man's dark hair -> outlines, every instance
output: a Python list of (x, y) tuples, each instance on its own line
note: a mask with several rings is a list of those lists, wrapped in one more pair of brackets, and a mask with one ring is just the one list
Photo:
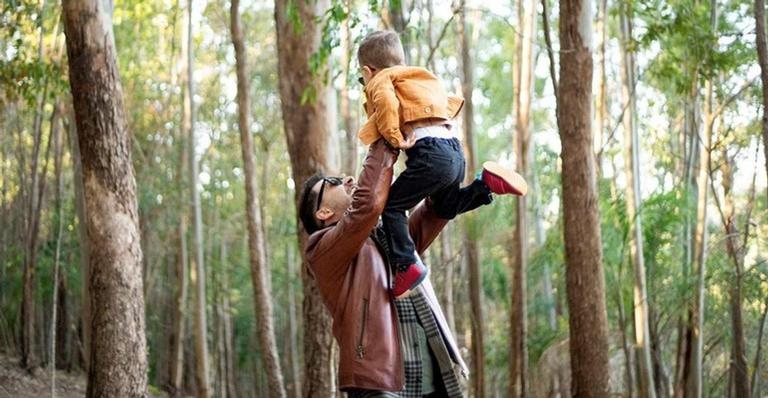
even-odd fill
[(311, 234), (320, 229), (318, 222), (314, 216), (318, 198), (318, 193), (313, 191), (313, 187), (321, 180), (325, 177), (322, 173), (316, 173), (304, 182), (300, 197), (299, 208), (299, 217), (304, 227), (308, 234)]
[(357, 54), (360, 66), (367, 66), (379, 69), (383, 69), (394, 66), (404, 64), (404, 51), (399, 37), (397, 33), (393, 31), (376, 31), (365, 37), (359, 46)]

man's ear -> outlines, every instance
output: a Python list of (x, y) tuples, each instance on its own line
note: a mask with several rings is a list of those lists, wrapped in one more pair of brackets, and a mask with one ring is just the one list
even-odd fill
[(315, 217), (320, 220), (322, 221), (326, 221), (327, 220), (334, 215), (334, 211), (330, 209), (327, 207), (323, 207), (321, 208), (315, 212)]

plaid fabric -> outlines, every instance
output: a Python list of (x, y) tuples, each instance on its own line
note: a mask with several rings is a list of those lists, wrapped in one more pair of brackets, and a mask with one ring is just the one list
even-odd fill
[(359, 389), (351, 389), (346, 392), (348, 398), (399, 398), (400, 395), (390, 392)]
[[(454, 371), (454, 362), (451, 358), (448, 349), (435, 319), (434, 311), (420, 288), (409, 296), (395, 301), (398, 317), (398, 323), (401, 340), (401, 347), (404, 361), (405, 389), (396, 393), (374, 391), (358, 389), (347, 391), (349, 398), (395, 397), (404, 398), (421, 398), (425, 396), (422, 383), (422, 375), (423, 361), (428, 360), (435, 364), (433, 371), (433, 376), (435, 391), (428, 391), (426, 396), (453, 397), (461, 398), (463, 395), (457, 375)], [(384, 256), (388, 261), (388, 250), (382, 228), (375, 228), (372, 237), (379, 246)], [(422, 351), (418, 344), (420, 333), (424, 333), (431, 352), (434, 357), (434, 362), (429, 358), (422, 358)]]
[(437, 361), (437, 368), (434, 373), (440, 375), (440, 379), (445, 390), (446, 396), (451, 397), (461, 397), (463, 396), (457, 376), (454, 371), (453, 362), (450, 357), (448, 350), (436, 322), (433, 311), (419, 289), (417, 293), (410, 296), (416, 314), (424, 330), (431, 351)]

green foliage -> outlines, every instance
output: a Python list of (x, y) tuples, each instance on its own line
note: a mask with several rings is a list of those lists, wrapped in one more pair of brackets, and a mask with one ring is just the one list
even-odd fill
[[(669, 370), (674, 366), (678, 322), (687, 315), (686, 301), (696, 292), (685, 257), (684, 224), (695, 216), (695, 197), (676, 184), (681, 154), (677, 137), (684, 101), (693, 88), (701, 92), (704, 80), (712, 80), (717, 104), (734, 94), (754, 72), (751, 5), (740, 0), (718, 2), (718, 25), (710, 26), (710, 2), (645, 0), (634, 3), (635, 40), (627, 45), (642, 68), (636, 96), (653, 110), (638, 109), (641, 143), (649, 170), (641, 170), (658, 188), (646, 192), (640, 207), (649, 302), (654, 313), (651, 322), (660, 337), (662, 361)], [(156, 386), (163, 384), (171, 299), (176, 283), (172, 270), (178, 255), (177, 235), (180, 220), (189, 214), (191, 188), (186, 164), (180, 164), (187, 139), (181, 129), (183, 80), (180, 38), (186, 20), (180, 2), (122, 0), (115, 5), (114, 30), (127, 119), (132, 139), (144, 258), (150, 376)], [(229, 14), (220, 4), (210, 3), (196, 14), (193, 39), (197, 153), (203, 217), (211, 343), (217, 342), (218, 307), (226, 297), (231, 305), (238, 382), (247, 396), (264, 376), (254, 330), (253, 288), (246, 240), (245, 189), (235, 97), (234, 55), (229, 36)], [(0, 234), (0, 341), (17, 330), (24, 256), (21, 200), (32, 147), (30, 132), (38, 98), (44, 99), (43, 144), (47, 138), (52, 101), (67, 92), (67, 73), (57, 3), (46, 1), (45, 11), (36, 0), (11, 0), (0, 5), (0, 119), (0, 200), (0, 220), (10, 222), (9, 234)], [(269, 1), (241, 4), (252, 104), (250, 112), (258, 186), (280, 354), (292, 343), (301, 348), (301, 266), (296, 237), (295, 194), (279, 108), (274, 11)], [(559, 148), (551, 88), (540, 54), (534, 85), (532, 164), (529, 171), (531, 248), (527, 272), (528, 350), (532, 370), (547, 347), (568, 337), (568, 330)], [(500, 196), (491, 204), (458, 219), (449, 230), (449, 258), (454, 260), (456, 333), (461, 346), (469, 326), (467, 269), (461, 265), (464, 226), (480, 252), (485, 323), (486, 379), (498, 386), (506, 383), (509, 349), (511, 241), (516, 221), (515, 198)], [(475, 144), (478, 163), (491, 159), (514, 165), (513, 52), (519, 29), (508, 22), (512, 17), (485, 12), (478, 15), (477, 41), (471, 44), (475, 69)], [(288, 0), (286, 10), (294, 33), (301, 36), (312, 22), (321, 29), (320, 45), (309, 61), (314, 83), (328, 84), (338, 77), (342, 25), (349, 23), (356, 38), (379, 23), (381, 7), (415, 5), (405, 32), (417, 63), (424, 59), (435, 37), (428, 37), (426, 2), (335, 1), (314, 21), (303, 20), (298, 8), (306, 0)], [(611, 332), (618, 331), (619, 304), (623, 307), (624, 333), (631, 336), (633, 275), (628, 248), (628, 221), (622, 189), (620, 125), (603, 153), (604, 164), (613, 163), (598, 183), (606, 300)], [(727, 386), (723, 378), (730, 345), (729, 291), (734, 281), (734, 268), (724, 249), (723, 231), (716, 213), (710, 213), (705, 325), (705, 377), (710, 394), (722, 394)], [(60, 258), (70, 286), (70, 307), (76, 315), (81, 301), (80, 247), (71, 180), (72, 158), (65, 150), (64, 199), (60, 221), (54, 210), (49, 167), (37, 257), (38, 295), (45, 311), (50, 311), (57, 222), (65, 223)], [(752, 110), (760, 107), (759, 83), (744, 91), (716, 122), (712, 161), (717, 190), (723, 153), (736, 158), (736, 177), (752, 177), (743, 160), (752, 159), (760, 120)], [(743, 308), (749, 354), (757, 350), (755, 338), (768, 284), (767, 236), (768, 200), (763, 190), (755, 195), (743, 282)], [(433, 69), (453, 92), (460, 85), (460, 54), (454, 19), (435, 54)], [(738, 225), (745, 225), (744, 204), (751, 199), (741, 185), (735, 192)], [(298, 316), (298, 336), (287, 335), (291, 294)], [(609, 52), (618, 36), (615, 5), (609, 16)], [(303, 91), (303, 103), (314, 101), (318, 94), (313, 83)], [(619, 103), (610, 101), (608, 120), (617, 121)], [(609, 90), (615, 90), (616, 70), (608, 67)], [(43, 58), (37, 54), (41, 27), (43, 32)], [(435, 267), (434, 287), (440, 292), (439, 270)], [(552, 301), (545, 294), (545, 282), (551, 283)], [(436, 11), (432, 28), (443, 22)], [(554, 328), (550, 323), (551, 310), (556, 310)], [(534, 238), (540, 225), (542, 242)], [(332, 136), (344, 143), (341, 133)]]
[(636, 14), (646, 23), (646, 28), (637, 39), (637, 45), (641, 48), (649, 48), (656, 44), (658, 53), (648, 70), (649, 81), (658, 88), (680, 95), (684, 95), (690, 92), (693, 84), (700, 80), (709, 80), (723, 73), (728, 73), (746, 62), (754, 62), (755, 50), (742, 39), (744, 33), (739, 23), (747, 17), (745, 9), (738, 0), (727, 1), (723, 6), (717, 4), (717, 22), (713, 27), (711, 3), (697, 0), (677, 0), (669, 2), (650, 0), (636, 3)]
[[(320, 42), (317, 50), (310, 56), (309, 63), (309, 68), (314, 80), (320, 80), (324, 85), (328, 84), (330, 64), (332, 51), (340, 46), (341, 34), (341, 24), (348, 20), (350, 28), (354, 28), (360, 21), (360, 18), (350, 10), (351, 2), (340, 0), (333, 0), (327, 11), (317, 21), (321, 26)], [(302, 92), (301, 104), (313, 103), (316, 99), (317, 93), (317, 89), (314, 85), (310, 85)]]

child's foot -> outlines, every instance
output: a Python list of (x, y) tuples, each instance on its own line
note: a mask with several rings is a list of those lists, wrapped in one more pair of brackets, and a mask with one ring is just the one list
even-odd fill
[(393, 292), (396, 299), (408, 296), (428, 275), (428, 270), (424, 264), (421, 261), (417, 260), (417, 262), (410, 264), (403, 270), (398, 270), (394, 277)]
[(488, 161), (483, 164), (482, 180), (494, 194), (511, 194), (520, 196), (524, 196), (527, 192), (528, 187), (526, 182), (522, 176), (511, 169), (492, 161)]

